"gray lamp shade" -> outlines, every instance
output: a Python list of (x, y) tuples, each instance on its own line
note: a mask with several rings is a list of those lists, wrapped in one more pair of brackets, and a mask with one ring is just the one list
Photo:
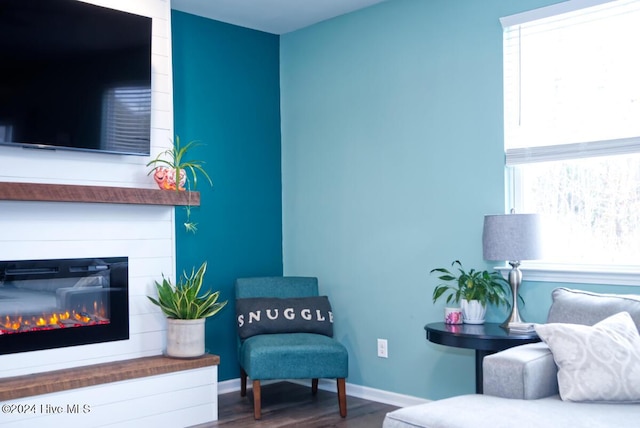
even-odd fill
[(541, 216), (534, 214), (505, 214), (503, 215), (488, 215), (484, 218), (483, 241), (483, 256), (484, 260), (516, 261), (541, 259), (543, 257)]

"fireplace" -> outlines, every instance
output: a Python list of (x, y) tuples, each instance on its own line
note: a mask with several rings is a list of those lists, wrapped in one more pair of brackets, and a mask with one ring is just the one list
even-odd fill
[(120, 340), (129, 339), (128, 282), (128, 257), (100, 258), (0, 261), (0, 354), (6, 354)]

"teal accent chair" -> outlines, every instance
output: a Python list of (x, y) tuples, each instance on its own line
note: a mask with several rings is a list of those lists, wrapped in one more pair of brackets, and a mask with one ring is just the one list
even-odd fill
[[(261, 419), (261, 391), (260, 382), (265, 380), (312, 379), (312, 395), (317, 393), (319, 378), (336, 379), (340, 417), (347, 417), (345, 380), (348, 375), (348, 354), (346, 348), (332, 337), (313, 333), (275, 333), (273, 334), (259, 334), (239, 341), (238, 353), (241, 375), (241, 397), (246, 396), (247, 377), (252, 379), (254, 407), (254, 419)], [(318, 278), (306, 277), (259, 277), (257, 278), (240, 278), (235, 281), (235, 293), (237, 299), (263, 297), (290, 298), (318, 296)]]

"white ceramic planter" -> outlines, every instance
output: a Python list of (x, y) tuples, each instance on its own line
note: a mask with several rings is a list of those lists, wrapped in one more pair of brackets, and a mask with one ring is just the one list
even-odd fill
[(186, 358), (198, 357), (204, 355), (205, 351), (205, 319), (187, 320), (167, 318), (167, 347), (166, 354), (171, 357)]
[(465, 324), (484, 324), (485, 321), (486, 307), (482, 305), (479, 301), (475, 300), (468, 301), (463, 299), (461, 302), (461, 306), (463, 315), (463, 319)]

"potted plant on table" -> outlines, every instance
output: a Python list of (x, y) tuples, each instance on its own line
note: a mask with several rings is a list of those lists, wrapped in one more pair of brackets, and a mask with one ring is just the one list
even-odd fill
[(167, 318), (167, 356), (186, 358), (202, 356), (205, 352), (205, 319), (215, 315), (226, 306), (228, 301), (218, 302), (220, 291), (207, 291), (200, 295), (204, 276), (208, 262), (204, 262), (196, 272), (194, 267), (189, 275), (185, 271), (177, 284), (173, 285), (169, 279), (162, 275), (162, 282), (156, 281), (157, 298), (148, 296), (149, 300), (160, 308)]
[(436, 272), (440, 274), (439, 279), (445, 282), (435, 287), (432, 298), (434, 303), (448, 293), (445, 303), (461, 303), (464, 322), (471, 324), (484, 324), (487, 302), (498, 306), (503, 305), (509, 306), (509, 301), (507, 297), (508, 283), (499, 272), (479, 271), (472, 269), (466, 272), (459, 260), (452, 262), (452, 266), (457, 266), (458, 272), (454, 273), (444, 268), (433, 269), (430, 273)]
[[(200, 160), (188, 160), (187, 156), (190, 150), (200, 144), (196, 141), (190, 141), (185, 145), (181, 145), (179, 136), (176, 136), (174, 143), (171, 148), (159, 153), (156, 158), (147, 163), (147, 167), (152, 166), (152, 168), (147, 175), (153, 174), (154, 178), (160, 189), (165, 190), (183, 191), (188, 190), (195, 189), (197, 184), (198, 173), (202, 174), (209, 182), (212, 186), (212, 181), (203, 166), (205, 162)], [(191, 205), (186, 206), (187, 221), (184, 224), (186, 231), (194, 233), (197, 231), (197, 224), (191, 221)]]

